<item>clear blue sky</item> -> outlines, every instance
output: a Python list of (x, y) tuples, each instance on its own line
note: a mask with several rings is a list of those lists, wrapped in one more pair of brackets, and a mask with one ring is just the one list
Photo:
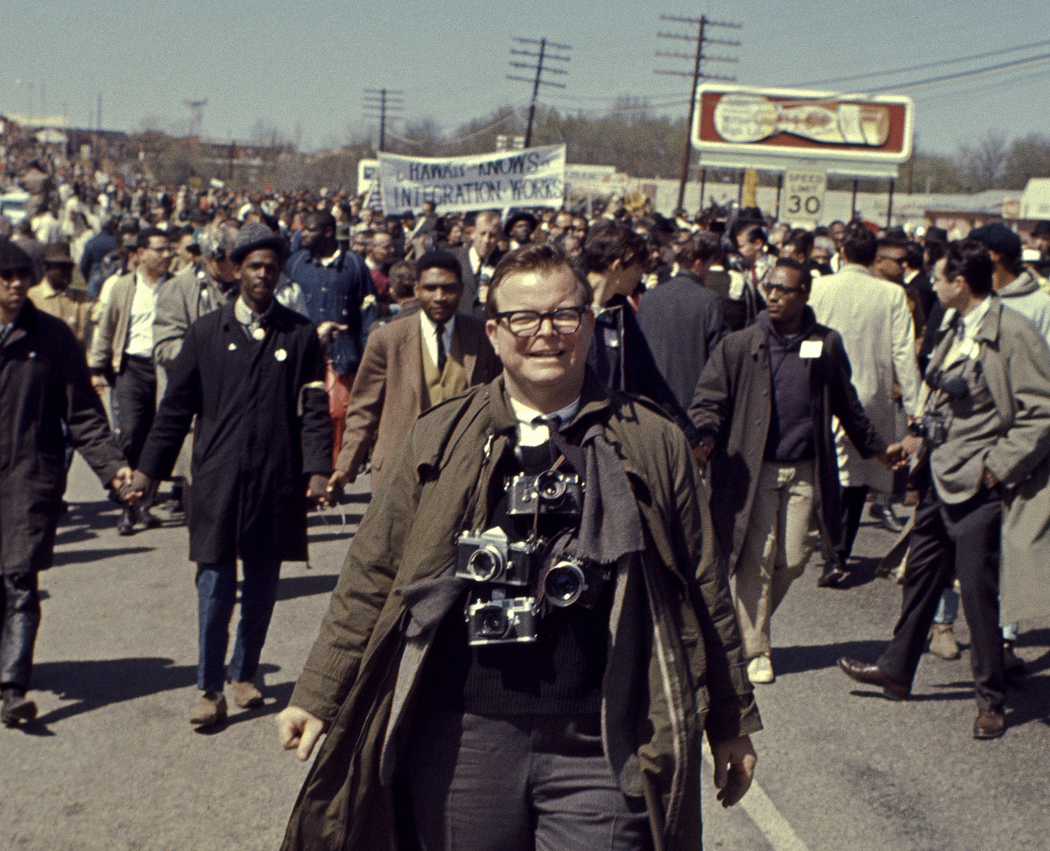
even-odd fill
[[(690, 70), (689, 62), (656, 58), (656, 50), (690, 52), (689, 43), (656, 38), (659, 31), (690, 33), (689, 27), (659, 21), (660, 13), (744, 24), (741, 30), (712, 30), (713, 36), (742, 42), (739, 48), (709, 46), (709, 54), (737, 56), (738, 64), (709, 63), (708, 73), (735, 75), (743, 85), (790, 87), (855, 76), (852, 80), (805, 87), (842, 91), (882, 89), (1032, 58), (1030, 65), (906, 91), (915, 99), (919, 150), (947, 154), (994, 131), (1009, 140), (1033, 132), (1050, 133), (1050, 58), (1050, 16), (1047, 0), (942, 3), (892, 0), (822, 2), (775, 0), (719, 0), (695, 5), (674, 0), (611, 0), (589, 3), (543, 0), (330, 2), (326, 0), (274, 3), (261, 0), (150, 0), (144, 4), (106, 0), (37, 0), (33, 3), (0, 0), (0, 112), (66, 113), (76, 127), (88, 125), (101, 92), (103, 127), (136, 131), (152, 116), (185, 127), (185, 99), (208, 98), (202, 120), (206, 138), (246, 140), (260, 120), (313, 149), (344, 143), (349, 133), (377, 125), (363, 114), (363, 88), (403, 89), (405, 119), (430, 118), (448, 132), (505, 104), (526, 108), (532, 87), (506, 79), (513, 37), (545, 38), (572, 46), (565, 78), (566, 89), (544, 89), (541, 101), (567, 111), (610, 108), (617, 96), (643, 97), (660, 106), (687, 98), (688, 80), (655, 75), (654, 67)], [(996, 54), (964, 63), (943, 63), (982, 53)], [(881, 73), (922, 64), (928, 68), (892, 74)], [(685, 115), (686, 107), (678, 104), (665, 113)]]

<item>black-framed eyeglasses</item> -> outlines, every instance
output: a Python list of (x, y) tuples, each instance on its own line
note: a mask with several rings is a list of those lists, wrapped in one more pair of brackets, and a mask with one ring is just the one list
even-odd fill
[(774, 293), (781, 297), (791, 294), (803, 292), (803, 289), (799, 287), (788, 287), (777, 284), (764, 284), (761, 285), (763, 290), (767, 295)]
[(581, 325), (582, 317), (590, 308), (584, 306), (564, 307), (543, 313), (534, 311), (524, 310), (500, 312), (495, 314), (494, 318), (505, 323), (510, 333), (517, 337), (526, 338), (538, 335), (545, 319), (550, 321), (554, 332), (560, 335), (567, 335), (575, 333)]
[(881, 259), (888, 260), (895, 263), (903, 265), (905, 261), (905, 256), (896, 257), (887, 255), (877, 255), (875, 259)]

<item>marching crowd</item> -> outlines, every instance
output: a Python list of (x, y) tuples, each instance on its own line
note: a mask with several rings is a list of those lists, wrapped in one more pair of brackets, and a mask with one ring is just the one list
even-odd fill
[[(278, 721), (281, 743), (305, 760), (328, 733), (290, 821), (285, 847), (395, 848), (405, 830), (421, 848), (600, 847), (677, 848), (699, 828), (699, 791), (681, 778), (696, 774), (701, 733), (712, 743), (720, 798), (727, 807), (746, 793), (756, 761), (748, 736), (761, 728), (752, 686), (774, 683), (770, 619), (819, 547), (821, 588), (849, 587), (854, 540), (865, 508), (900, 538), (881, 568), (903, 584), (902, 611), (878, 660), (839, 659), (844, 675), (906, 701), (923, 652), (958, 657), (952, 626), (961, 598), (971, 638), (979, 740), (1004, 735), (1009, 680), (1026, 672), (1014, 643), (1025, 621), (1050, 614), (1050, 299), (1045, 278), (1050, 222), (1023, 236), (997, 220), (964, 234), (879, 228), (863, 221), (790, 229), (747, 207), (661, 217), (640, 197), (586, 208), (443, 213), (427, 202), (417, 214), (388, 215), (344, 191), (316, 193), (122, 186), (58, 172), (36, 159), (21, 174), (31, 201), (24, 219), (0, 227), (0, 515), (2, 723), (16, 727), (37, 715), (28, 693), (41, 604), (36, 574), (51, 565), (71, 449), (79, 450), (120, 505), (119, 535), (144, 534), (158, 525), (159, 484), (171, 482), (165, 510), (187, 523), (199, 603), (198, 697), (189, 720), (205, 728), (227, 718), (226, 684), (238, 708), (263, 704), (258, 669), (284, 560), (306, 560), (309, 506), (334, 504), (362, 471), (371, 472), (372, 495), (307, 665)], [(241, 562), (240, 616), (231, 658), (225, 658)]]

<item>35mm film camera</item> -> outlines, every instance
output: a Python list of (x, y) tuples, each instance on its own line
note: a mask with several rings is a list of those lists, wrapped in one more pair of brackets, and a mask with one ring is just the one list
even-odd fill
[(467, 604), (468, 643), (472, 646), (535, 641), (542, 601), (556, 608), (579, 605), (592, 609), (609, 574), (605, 569), (574, 558), (554, 555), (542, 540), (539, 545), (522, 542), (510, 543), (503, 529), (493, 528), (477, 534), (465, 533), (459, 538), (456, 576), (477, 583)]
[(563, 473), (556, 470), (548, 470), (535, 476), (521, 475), (516, 476), (511, 480), (509, 488), (509, 513), (516, 516), (540, 514), (548, 515), (579, 516), (582, 512), (584, 486), (577, 475)]

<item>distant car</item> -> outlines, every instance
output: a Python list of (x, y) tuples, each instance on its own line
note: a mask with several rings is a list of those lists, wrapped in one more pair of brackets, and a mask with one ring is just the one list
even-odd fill
[(0, 195), (0, 215), (6, 216), (13, 225), (17, 224), (25, 218), (28, 213), (28, 208), (29, 194), (20, 190), (15, 190)]

